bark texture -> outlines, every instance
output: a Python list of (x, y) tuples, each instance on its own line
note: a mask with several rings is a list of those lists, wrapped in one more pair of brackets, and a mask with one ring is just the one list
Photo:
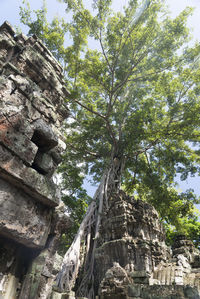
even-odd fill
[(121, 174), (123, 166), (123, 159), (112, 158), (110, 167), (104, 174), (97, 190), (85, 216), (81, 224), (78, 232), (71, 246), (64, 257), (62, 268), (57, 278), (57, 285), (59, 289), (63, 291), (66, 290), (71, 291), (73, 287), (77, 288), (76, 292), (77, 296), (83, 297), (94, 298), (95, 294), (95, 279), (94, 275), (95, 259), (95, 253), (97, 248), (97, 244), (100, 236), (99, 233), (100, 227), (102, 220), (102, 216), (109, 206), (109, 202), (112, 194), (116, 194), (119, 192), (121, 180)]

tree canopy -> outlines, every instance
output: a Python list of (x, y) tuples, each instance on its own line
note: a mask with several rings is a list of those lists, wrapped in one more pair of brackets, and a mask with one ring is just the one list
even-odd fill
[[(180, 174), (182, 181), (191, 175), (199, 174), (199, 112), (200, 108), (199, 95), (200, 91), (199, 86), (200, 77), (199, 62), (199, 53), (200, 47), (197, 43), (192, 49), (187, 46), (190, 36), (189, 31), (186, 26), (186, 21), (192, 10), (187, 8), (173, 20), (167, 15), (163, 5), (163, 1), (147, 1), (143, 4), (138, 1), (130, 1), (127, 7), (121, 12), (114, 12), (110, 10), (111, 1), (93, 1), (92, 12), (85, 8), (82, 1), (66, 1), (66, 12), (72, 12), (69, 22), (56, 18), (49, 24), (46, 17), (47, 10), (44, 3), (42, 9), (35, 11), (35, 20), (31, 16), (31, 11), (29, 5), (21, 9), (21, 21), (29, 27), (29, 34), (37, 34), (46, 44), (60, 62), (64, 65), (67, 84), (71, 91), (70, 109), (71, 113), (70, 121), (66, 126), (66, 138), (67, 148), (61, 169), (65, 187), (72, 193), (82, 198), (86, 195), (81, 186), (86, 175), (92, 176), (95, 182), (99, 182), (104, 171), (108, 166), (113, 153), (120, 158), (124, 156), (125, 162), (122, 178), (122, 187), (125, 191), (153, 204), (165, 221), (179, 227), (181, 223), (180, 219), (184, 217), (193, 217), (193, 204), (199, 202), (191, 189), (184, 193), (179, 193), (176, 189), (176, 175)], [(66, 32), (70, 33), (72, 44), (68, 46), (65, 37)], [(95, 44), (92, 48), (88, 46)]]
[[(177, 189), (177, 174), (184, 181), (190, 176), (199, 175), (200, 167), (200, 152), (199, 148), (200, 138), (200, 78), (199, 57), (200, 45), (187, 46), (191, 37), (186, 25), (187, 18), (192, 12), (192, 8), (187, 8), (173, 19), (169, 16), (163, 2), (159, 0), (145, 1), (130, 0), (122, 12), (111, 11), (111, 0), (94, 0), (90, 10), (85, 8), (83, 0), (66, 0), (66, 20), (54, 19), (50, 24), (47, 20), (45, 7), (36, 11), (34, 20), (29, 6), (21, 8), (21, 21), (29, 27), (29, 34), (36, 33), (51, 50), (64, 67), (67, 86), (71, 93), (71, 98), (67, 100), (72, 114), (66, 124), (66, 142), (67, 146), (60, 169), (63, 179), (62, 185), (69, 193), (63, 197), (68, 205), (79, 207), (79, 216), (85, 208), (84, 202), (89, 200), (82, 186), (85, 178), (88, 174), (93, 182), (99, 183), (102, 177), (115, 163), (119, 164), (120, 174), (114, 181), (120, 180), (120, 186), (126, 192), (155, 206), (168, 230), (186, 234), (198, 243), (200, 228), (194, 205), (199, 203), (199, 199), (191, 189), (181, 193)], [(70, 36), (70, 42), (64, 40), (67, 32)]]

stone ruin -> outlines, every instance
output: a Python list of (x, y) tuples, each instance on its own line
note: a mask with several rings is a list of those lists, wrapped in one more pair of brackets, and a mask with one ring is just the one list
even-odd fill
[(136, 200), (132, 197), (127, 196), (122, 190), (119, 195), (113, 197), (109, 208), (107, 212), (103, 217), (101, 228), (100, 237), (96, 254), (96, 291), (99, 299), (196, 299), (200, 298), (200, 254), (191, 241), (186, 239), (182, 236), (177, 237), (172, 248), (168, 247), (165, 242), (165, 232), (160, 222), (158, 214), (155, 209), (149, 204), (140, 200)]
[(44, 45), (34, 36), (28, 38), (22, 34), (17, 36), (11, 26), (6, 21), (0, 28), (0, 299), (13, 299), (18, 298), (22, 299), (45, 298), (51, 293), (52, 282), (58, 270), (56, 251), (61, 233), (70, 227), (70, 222), (67, 216), (62, 212), (63, 207), (60, 203), (59, 191), (53, 181), (53, 174), (59, 163), (64, 144), (62, 138), (61, 125), (69, 112), (63, 101), (69, 96), (62, 75), (62, 68)]
[[(69, 113), (64, 101), (69, 95), (62, 76), (62, 68), (48, 50), (35, 35), (29, 38), (21, 34), (17, 36), (11, 26), (6, 21), (0, 28), (0, 299), (76, 299), (75, 292), (61, 293), (54, 286), (54, 281), (61, 267), (62, 259), (57, 253), (60, 235), (70, 229), (70, 220), (64, 212), (64, 207), (60, 201), (59, 191), (54, 181), (54, 173), (61, 160), (60, 156), (65, 147), (62, 138), (62, 123)], [(103, 216), (95, 259), (95, 271), (96, 299), (200, 299), (200, 257), (199, 252), (190, 241), (181, 236), (177, 238), (172, 249), (165, 245), (165, 234), (157, 212), (152, 206), (139, 200), (134, 200), (122, 191), (111, 199), (109, 208)]]

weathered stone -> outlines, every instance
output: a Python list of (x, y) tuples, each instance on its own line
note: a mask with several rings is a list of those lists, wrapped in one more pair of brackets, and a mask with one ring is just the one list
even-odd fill
[[(1, 117), (0, 122), (0, 143), (13, 152), (28, 165), (31, 166), (34, 160), (36, 154), (38, 150), (38, 147), (28, 138), (16, 129), (18, 124), (16, 123), (18, 120), (16, 117), (14, 123), (13, 119), (8, 122), (5, 117), (3, 120)], [(19, 119), (20, 115), (18, 115)]]
[(112, 267), (106, 272), (105, 277), (101, 282), (99, 288), (99, 298), (103, 299), (110, 298), (114, 299), (117, 295), (118, 298), (126, 298), (126, 290), (131, 281), (130, 280), (126, 272), (118, 263), (114, 263)]
[(11, 34), (9, 35), (13, 36), (15, 35), (15, 31), (12, 27), (8, 21), (5, 21), (0, 27), (0, 32), (4, 32), (5, 30), (5, 32)]
[(61, 257), (56, 251), (55, 256), (55, 257), (53, 265), (53, 269), (52, 274), (55, 275), (58, 273), (61, 268), (62, 263), (63, 259), (62, 255)]
[(18, 157), (14, 156), (5, 148), (0, 145), (0, 177), (1, 177), (9, 181), (23, 189), (24, 191), (37, 200), (47, 205), (47, 206), (54, 207), (58, 205), (59, 199), (57, 191), (54, 184), (52, 182), (32, 168), (26, 167), (23, 163)]
[(50, 298), (55, 277), (58, 271), (59, 264), (56, 252), (59, 242), (60, 235), (67, 230), (70, 224), (69, 219), (62, 210), (54, 208), (60, 204), (60, 193), (52, 178), (53, 173), (60, 161), (62, 139), (61, 126), (63, 120), (68, 114), (68, 109), (65, 105), (65, 112), (63, 111), (64, 99), (68, 95), (62, 75), (62, 69), (45, 46), (40, 41), (36, 36), (28, 38), (23, 35), (16, 36), (14, 31), (9, 23), (5, 22), (0, 28), (0, 246), (0, 299), (45, 299)]
[(50, 119), (55, 123), (57, 119), (57, 117), (56, 113), (55, 108), (52, 104), (48, 102), (46, 98), (42, 98), (40, 94), (39, 96), (37, 95), (36, 97), (36, 93), (33, 93), (32, 102), (33, 107), (35, 108), (41, 113), (45, 116)]
[(61, 211), (64, 204), (62, 204), (54, 211), (51, 224), (51, 230), (47, 240), (45, 249), (34, 259), (30, 265), (24, 281), (23, 280), (22, 290), (19, 299), (33, 299), (40, 298), (49, 299), (51, 294), (55, 279), (56, 276), (62, 263), (62, 258), (58, 255), (56, 251), (58, 247), (60, 240), (61, 234), (69, 229), (71, 223), (68, 217)]
[(33, 164), (35, 169), (42, 174), (47, 175), (45, 174), (49, 174), (51, 177), (53, 173), (57, 166), (54, 162), (52, 156), (46, 153), (41, 153), (43, 152), (38, 151)]
[(57, 146), (51, 150), (50, 149), (50, 153), (54, 161), (57, 165), (62, 161), (61, 154), (63, 150), (63, 146), (62, 148), (60, 144)]
[(36, 251), (25, 247), (19, 244), (9, 240), (5, 238), (0, 237), (0, 298), (7, 299), (11, 299), (18, 298), (21, 287), (21, 284), (23, 277), (27, 270), (28, 265), (35, 255)]
[(32, 139), (32, 143), (33, 142), (37, 145), (41, 152), (47, 152), (53, 148), (58, 145), (58, 139), (56, 135), (54, 133), (50, 126), (49, 126), (41, 119), (37, 120), (33, 123), (35, 129), (34, 132)]
[(141, 201), (136, 201), (132, 198), (125, 195), (122, 191), (119, 196), (113, 197), (111, 201), (112, 205), (103, 218), (100, 232), (101, 236), (96, 253), (96, 280), (100, 283), (110, 267), (112, 269), (112, 264), (116, 262), (122, 267), (127, 274), (130, 280), (132, 280), (136, 283), (149, 283), (150, 274), (156, 265), (168, 256), (167, 246), (163, 243), (165, 238), (163, 229), (159, 221), (159, 216), (153, 207)]
[(34, 200), (24, 192), (11, 185), (0, 178), (0, 234), (10, 238), (19, 242), (29, 247), (44, 247), (50, 230), (51, 216), (51, 211), (44, 206), (40, 204), (36, 205)]
[(190, 286), (186, 286), (184, 289), (184, 293), (186, 298), (191, 299), (199, 299), (200, 297), (199, 293), (197, 289)]
[(58, 292), (53, 291), (51, 295), (51, 299), (61, 299), (62, 294), (60, 293), (56, 293)]
[(149, 278), (150, 277), (150, 273), (145, 271), (133, 271), (135, 272), (131, 272), (130, 275), (132, 278)]
[(137, 285), (129, 285), (128, 288), (128, 296), (133, 297), (140, 297), (141, 291), (141, 287)]
[(54, 291), (53, 293), (52, 291), (51, 299), (75, 299), (75, 294), (74, 292), (62, 293), (58, 293)]
[[(143, 202), (134, 200), (121, 191), (120, 195), (114, 196), (111, 200), (111, 204), (102, 219), (99, 239), (95, 257), (95, 276), (99, 297), (100, 299), (110, 298), (161, 299), (185, 299), (194, 294), (194, 298), (199, 298), (200, 288), (200, 271), (193, 272), (191, 265), (199, 265), (198, 262), (194, 264), (194, 260), (199, 256), (190, 241), (179, 239), (175, 243), (173, 248), (174, 256), (164, 243), (165, 237), (164, 231), (160, 223), (158, 215), (153, 207)], [(186, 284), (190, 284), (190, 288), (186, 291)], [(117, 262), (118, 267), (114, 266)]]

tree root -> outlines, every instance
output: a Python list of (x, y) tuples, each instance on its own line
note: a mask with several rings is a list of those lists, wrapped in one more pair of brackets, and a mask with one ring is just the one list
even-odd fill
[(121, 178), (122, 164), (123, 166), (122, 160), (118, 160), (118, 164), (113, 160), (110, 168), (103, 176), (100, 184), (89, 207), (76, 236), (73, 242), (65, 255), (61, 269), (57, 277), (56, 281), (58, 288), (62, 291), (70, 291), (74, 287), (77, 277), (80, 279), (78, 279), (76, 295), (82, 297), (95, 298), (94, 281), (94, 273), (95, 251), (99, 236), (99, 232), (103, 210), (108, 208), (108, 205), (110, 194), (119, 190)]

